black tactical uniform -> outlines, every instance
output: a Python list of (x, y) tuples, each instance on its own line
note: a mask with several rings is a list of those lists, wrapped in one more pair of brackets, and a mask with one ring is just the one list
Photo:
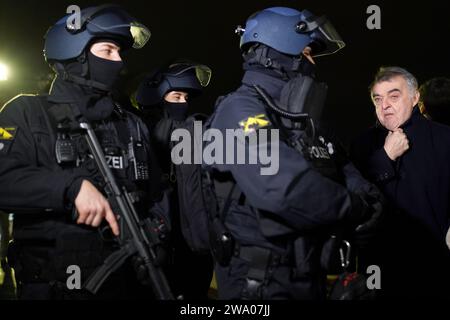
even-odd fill
[[(315, 30), (306, 28), (306, 23), (324, 23), (323, 19), (315, 17), (305, 10), (301, 12), (287, 8), (269, 8), (250, 17), (241, 39), (241, 49), (244, 45), (245, 74), (240, 87), (220, 101), (207, 127), (220, 130), (224, 136), (227, 129), (241, 129), (246, 138), (236, 138), (235, 155), (241, 144), (249, 156), (263, 146), (273, 151), (277, 147), (279, 154), (279, 165), (276, 173), (263, 175), (262, 168), (267, 167), (259, 160), (257, 164), (217, 163), (206, 166), (211, 172), (220, 206), (220, 218), (224, 223), (224, 228), (217, 227), (215, 231), (223, 232), (216, 238), (223, 240), (216, 243), (216, 271), (220, 299), (325, 299), (325, 279), (330, 251), (324, 247), (332, 234), (346, 227), (353, 231), (357, 225), (370, 216), (368, 203), (361, 199), (378, 198), (379, 192), (370, 184), (364, 180), (333, 143), (321, 134), (311, 117), (321, 105), (317, 101), (323, 95), (307, 100), (287, 98), (308, 89), (300, 84), (314, 81), (313, 66), (301, 53), (304, 47), (321, 41), (313, 39)], [(261, 140), (260, 132), (266, 129), (278, 129), (280, 139)], [(230, 236), (234, 239), (230, 261), (226, 254)], [(303, 24), (309, 33), (296, 32), (295, 27)], [(250, 143), (252, 135), (259, 135), (255, 143)], [(314, 93), (312, 87), (307, 92)]]
[[(135, 116), (123, 110), (111, 97), (111, 87), (123, 63), (99, 58), (88, 51), (89, 45), (98, 39), (118, 43), (123, 50), (131, 46), (133, 39), (130, 29), (132, 19), (121, 8), (101, 6), (84, 10), (83, 20), (86, 24), (79, 33), (68, 30), (65, 26), (66, 18), (61, 19), (47, 34), (45, 55), (57, 73), (48, 96), (21, 95), (8, 102), (2, 109), (0, 115), (0, 126), (3, 131), (0, 154), (1, 161), (0, 176), (4, 186), (0, 192), (0, 209), (14, 213), (14, 241), (9, 249), (8, 256), (9, 262), (15, 269), (20, 299), (63, 299), (151, 297), (151, 290), (141, 288), (128, 264), (112, 275), (95, 297), (84, 290), (69, 290), (65, 282), (70, 275), (67, 271), (69, 266), (79, 266), (82, 284), (117, 246), (109, 231), (103, 227), (95, 228), (76, 224), (74, 218), (74, 202), (84, 179), (90, 181), (98, 190), (102, 190), (103, 184), (84, 138), (77, 129), (76, 117), (82, 117), (91, 122), (102, 146), (107, 160), (119, 183), (130, 191), (140, 214), (147, 216), (152, 205), (149, 187), (149, 171), (153, 165), (149, 160), (151, 150), (148, 132), (144, 124)], [(139, 164), (142, 170), (137, 174), (135, 170), (137, 163), (130, 153), (137, 143), (141, 145)], [(110, 27), (107, 32), (95, 28), (101, 25)]]
[[(199, 231), (195, 222), (188, 226), (184, 215), (189, 215), (194, 204), (189, 204), (193, 199), (183, 199), (183, 188), (191, 188), (195, 187), (182, 180), (181, 175), (191, 175), (201, 168), (196, 164), (176, 166), (171, 159), (171, 150), (175, 143), (171, 141), (171, 135), (175, 129), (186, 129), (193, 135), (194, 121), (204, 121), (207, 117), (198, 113), (187, 117), (190, 100), (201, 93), (203, 89), (209, 82), (211, 70), (206, 66), (185, 61), (172, 63), (144, 79), (137, 92), (136, 98), (144, 113), (144, 119), (150, 130), (151, 137), (155, 147), (159, 165), (162, 171), (162, 185), (170, 201), (171, 239), (170, 243), (172, 250), (171, 261), (166, 270), (175, 295), (181, 295), (186, 299), (207, 299), (213, 271), (213, 263), (210, 254), (198, 253), (184, 237), (186, 228), (190, 228), (189, 233), (195, 233)], [(189, 94), (187, 102), (169, 102), (164, 100), (164, 96), (171, 91), (179, 91)], [(198, 77), (199, 71), (205, 77)]]

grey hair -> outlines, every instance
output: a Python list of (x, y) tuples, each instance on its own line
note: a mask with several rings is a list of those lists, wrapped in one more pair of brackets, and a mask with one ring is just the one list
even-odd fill
[(412, 97), (418, 90), (418, 82), (414, 75), (413, 75), (407, 70), (400, 67), (394, 66), (387, 67), (382, 67), (378, 70), (372, 83), (370, 84), (369, 89), (370, 93), (372, 93), (373, 87), (377, 84), (381, 82), (388, 81), (395, 77), (399, 76), (403, 77), (407, 84), (409, 89)]

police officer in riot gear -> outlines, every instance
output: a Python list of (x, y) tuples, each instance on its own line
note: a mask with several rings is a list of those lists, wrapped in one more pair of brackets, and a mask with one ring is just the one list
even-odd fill
[[(136, 94), (136, 100), (143, 114), (144, 119), (151, 129), (157, 144), (160, 148), (168, 148), (172, 131), (186, 122), (191, 122), (202, 118), (201, 114), (195, 114), (188, 116), (190, 106), (189, 101), (202, 93), (204, 88), (209, 85), (211, 77), (211, 70), (208, 66), (185, 60), (175, 60), (175, 61), (157, 69), (145, 77), (140, 84)], [(161, 161), (167, 165), (171, 161)], [(171, 155), (166, 153), (166, 157)]]
[[(219, 217), (213, 225), (217, 280), (220, 299), (325, 299), (325, 276), (332, 261), (332, 243), (346, 229), (363, 234), (375, 225), (380, 213), (380, 195), (377, 189), (363, 179), (341, 152), (340, 148), (320, 132), (319, 121), (326, 94), (326, 85), (317, 81), (315, 74), (315, 57), (332, 54), (344, 47), (344, 43), (326, 18), (316, 16), (306, 10), (301, 11), (284, 7), (274, 7), (257, 12), (248, 19), (245, 26), (235, 29), (240, 36), (245, 72), (240, 88), (220, 99), (206, 127), (218, 129), (224, 133), (226, 129), (241, 129), (246, 138), (237, 139), (249, 155), (260, 147), (279, 148), (279, 169), (276, 174), (266, 175), (261, 174), (262, 163), (252, 164), (219, 164), (205, 165), (212, 178), (219, 205)], [(279, 141), (272, 139), (266, 141), (256, 140), (256, 147), (250, 141), (251, 136), (265, 129), (279, 131)]]
[(171, 150), (173, 146), (171, 135), (174, 130), (182, 128), (192, 131), (194, 121), (202, 121), (207, 117), (198, 113), (188, 116), (191, 99), (201, 94), (210, 81), (211, 75), (211, 70), (208, 66), (185, 60), (177, 60), (155, 70), (142, 81), (136, 93), (136, 100), (142, 110), (145, 121), (149, 128), (157, 151), (158, 161), (162, 171), (162, 184), (170, 199), (171, 237), (172, 258), (167, 270), (169, 280), (176, 296), (182, 296), (186, 299), (206, 299), (213, 272), (213, 264), (211, 254), (200, 254), (193, 248), (188, 235), (199, 230), (186, 230), (186, 228), (196, 228), (196, 226), (185, 222), (193, 207), (185, 205), (194, 199), (183, 199), (183, 188), (192, 188), (180, 176), (180, 170), (200, 170), (201, 166), (193, 164), (176, 168), (171, 158)]
[[(74, 128), (74, 120), (84, 118), (92, 124), (103, 148), (108, 163), (120, 184), (130, 191), (140, 214), (147, 216), (150, 211), (149, 182), (153, 164), (148, 160), (152, 151), (149, 142), (149, 135), (144, 123), (121, 107), (112, 97), (112, 91), (123, 65), (121, 53), (127, 49), (143, 47), (150, 37), (149, 30), (118, 6), (102, 5), (81, 10), (81, 26), (70, 25), (71, 17), (66, 16), (49, 29), (45, 41), (45, 58), (56, 73), (49, 95), (42, 96), (21, 95), (13, 99), (2, 108), (0, 115), (0, 126), (9, 134), (2, 138), (0, 178), (3, 186), (0, 192), (0, 209), (15, 213), (13, 243), (9, 248), (8, 261), (14, 267), (19, 287), (19, 298), (30, 299), (127, 298), (135, 297), (139, 294), (134, 273), (128, 271), (128, 263), (112, 275), (95, 297), (84, 290), (68, 290), (66, 284), (68, 266), (78, 266), (82, 284), (112, 251), (116, 251), (116, 243), (108, 230), (108, 225), (114, 235), (119, 235), (119, 223), (102, 191), (102, 180), (87, 147), (86, 142)], [(146, 290), (146, 298), (152, 291)]]

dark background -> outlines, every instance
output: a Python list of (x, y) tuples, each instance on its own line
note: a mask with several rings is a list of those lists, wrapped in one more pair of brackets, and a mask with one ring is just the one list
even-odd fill
[[(207, 64), (213, 69), (213, 79), (204, 96), (196, 101), (196, 105), (202, 112), (211, 113), (216, 96), (227, 93), (239, 85), (242, 74), (238, 37), (233, 33), (237, 24), (244, 25), (247, 17), (254, 12), (267, 7), (281, 5), (301, 9), (307, 8), (317, 15), (327, 14), (348, 46), (335, 55), (317, 59), (319, 77), (329, 83), (328, 103), (325, 116), (327, 120), (331, 121), (343, 140), (347, 142), (374, 122), (374, 115), (367, 88), (378, 67), (382, 65), (398, 65), (404, 67), (416, 75), (420, 83), (434, 76), (450, 76), (450, 51), (448, 47), (450, 25), (449, 6), (443, 1), (431, 0), (418, 2), (400, 1), (331, 1), (327, 0), (301, 1), (268, 1), (242, 0), (212, 1), (197, 0), (185, 1), (130, 1), (108, 1), (120, 4), (149, 28), (153, 35), (145, 48), (127, 54), (128, 68), (126, 78), (126, 91), (131, 92), (139, 79), (139, 75), (157, 66), (172, 57), (184, 57)], [(76, 4), (82, 7), (103, 3), (98, 1), (42, 1), (0, 0), (0, 61), (10, 66), (10, 80), (0, 82), (0, 105), (18, 93), (37, 93), (51, 73), (42, 56), (43, 37), (48, 27), (64, 15), (68, 5)], [(369, 30), (366, 26), (367, 15), (366, 10), (372, 3), (381, 7), (381, 30)]]

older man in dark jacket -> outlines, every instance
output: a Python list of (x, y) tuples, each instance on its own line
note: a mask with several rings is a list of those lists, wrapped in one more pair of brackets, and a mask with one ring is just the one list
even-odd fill
[(383, 230), (369, 255), (381, 267), (384, 296), (422, 297), (449, 296), (447, 289), (450, 282), (450, 252), (445, 245), (445, 236), (450, 224), (450, 128), (430, 121), (423, 117), (416, 106), (419, 99), (416, 79), (406, 70), (396, 67), (380, 68), (370, 89), (378, 120), (377, 126), (369, 130), (357, 140), (352, 149), (353, 160), (366, 177), (377, 184), (390, 202), (391, 209), (385, 220)]

